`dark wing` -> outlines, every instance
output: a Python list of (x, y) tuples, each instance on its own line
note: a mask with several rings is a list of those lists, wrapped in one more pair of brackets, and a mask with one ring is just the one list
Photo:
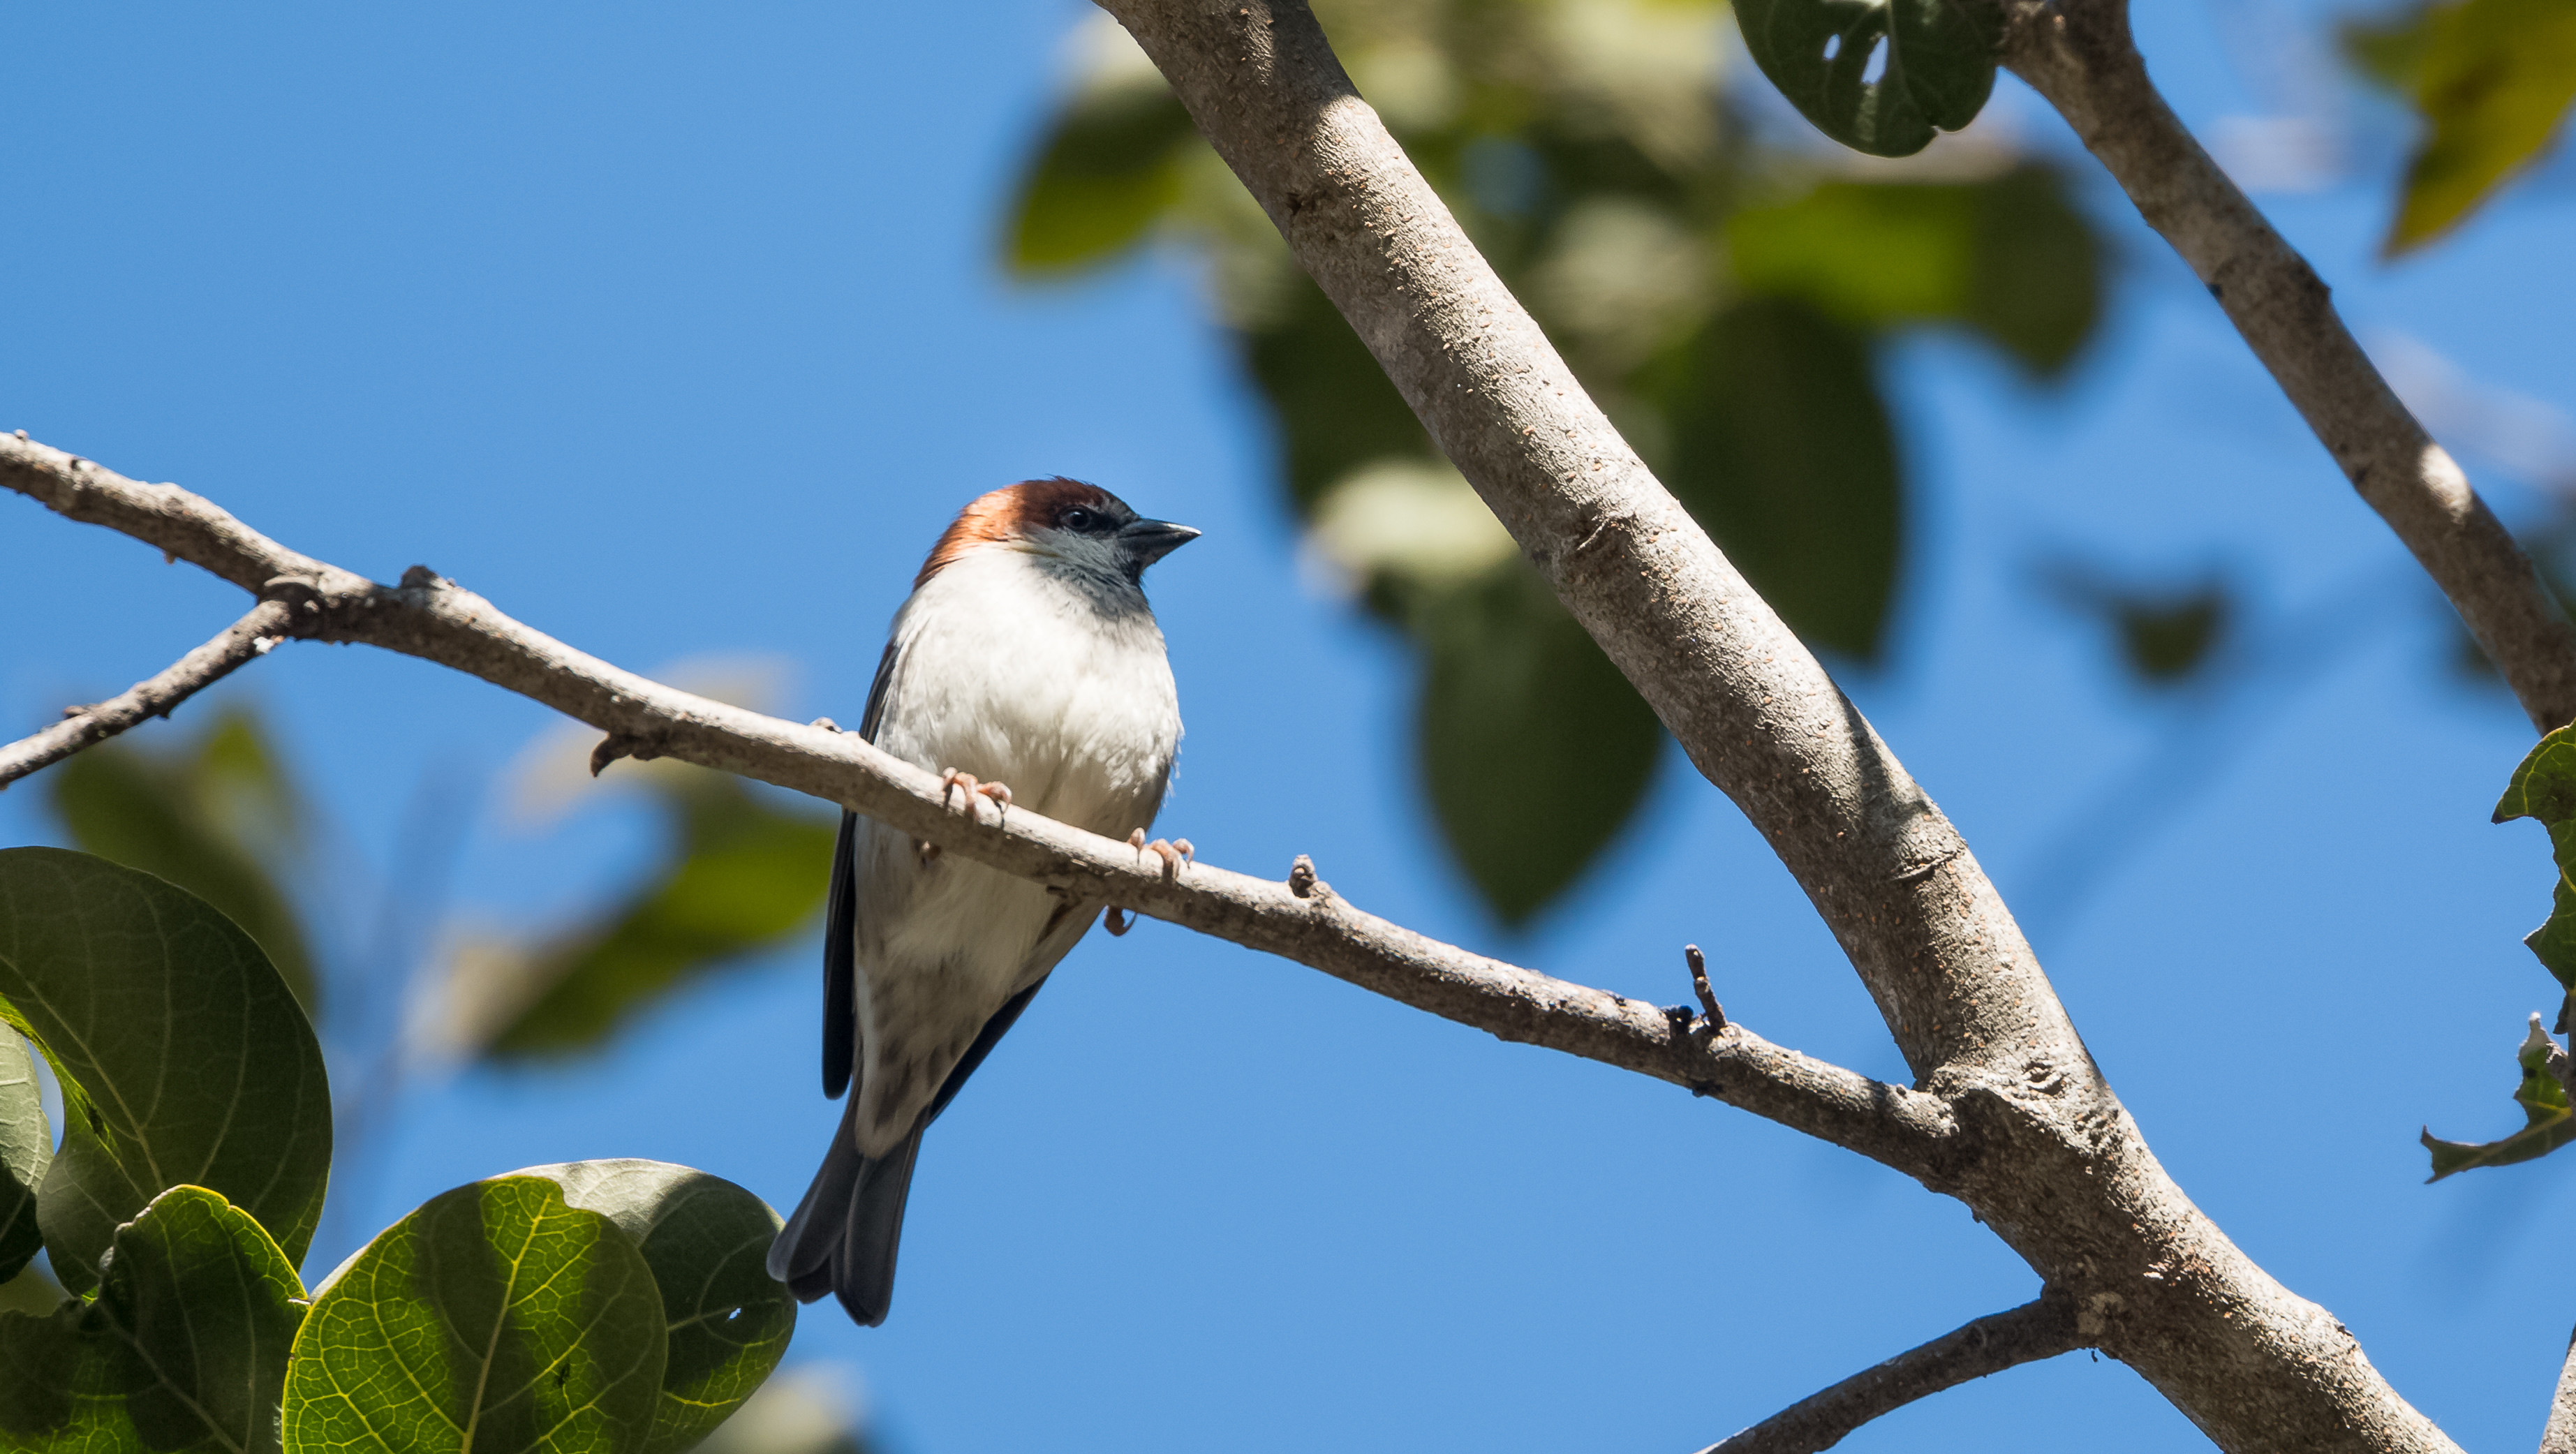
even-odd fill
[(1041, 979), (1017, 994), (989, 1019), (965, 1054), (949, 1074), (915, 1131), (915, 1137), (942, 1113), (959, 1092), (964, 1084), (1026, 1008), (1045, 981)]
[[(844, 1093), (855, 1068), (857, 1049), (855, 1017), (856, 839), (858, 815), (845, 811), (839, 826), (827, 892), (827, 917), (824, 956), (823, 1085), (827, 1097), (836, 1098)], [(897, 657), (896, 645), (890, 639), (873, 679), (859, 733), (873, 745), (881, 722), (887, 688)]]

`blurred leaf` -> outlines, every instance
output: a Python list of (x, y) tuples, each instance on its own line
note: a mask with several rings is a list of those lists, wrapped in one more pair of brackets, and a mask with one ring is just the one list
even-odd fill
[(599, 920), (528, 951), (491, 950), (459, 960), (446, 991), (450, 1042), (499, 1060), (561, 1055), (597, 1045), (656, 1001), (687, 983), (789, 939), (819, 910), (825, 892), (835, 824), (824, 814), (779, 806), (728, 774), (694, 770), (654, 779), (655, 791), (675, 820), (677, 851), (672, 863), (626, 902)]
[(12, 1278), (0, 1282), (0, 1311), (12, 1311), (40, 1315), (48, 1314), (68, 1296), (40, 1263), (29, 1263)]
[(2455, 227), (2494, 194), (2510, 174), (2527, 164), (2551, 143), (2576, 95), (2576, 5), (2564, 0), (2454, 0), (2420, 7), (2394, 20), (2346, 27), (2346, 50), (2366, 73), (2409, 96), (2427, 130), (2411, 158), (2383, 256), (2393, 257), (2416, 249)]
[(293, 1347), (284, 1402), (284, 1446), (298, 1454), (366, 1448), (506, 1454), (572, 1450), (643, 1454), (655, 1419), (666, 1341), (658, 1290), (640, 1249), (608, 1216), (567, 1205), (561, 1187), (542, 1177), (514, 1175), (474, 1183), (435, 1197), (369, 1243), (318, 1290)]
[(2037, 373), (2054, 373), (2068, 362), (2096, 324), (2101, 304), (2098, 245), (2055, 168), (2030, 163), (1982, 181), (1931, 183), (1827, 181), (1790, 203), (1738, 212), (1727, 223), (1730, 263), (1746, 291), (1800, 297), (1847, 324), (1865, 327), (1951, 322), (1975, 328)]
[(1430, 797), (1446, 842), (1490, 907), (1508, 924), (1521, 925), (1571, 882), (1635, 811), (1653, 774), (1663, 733), (1652, 712), (1527, 563), (1515, 558), (1468, 585), (1428, 597), (1417, 628), (1425, 658), (1416, 740)]
[(52, 1314), (0, 1313), (0, 1428), (9, 1449), (35, 1451), (218, 1450), (233, 1454), (271, 1454), (278, 1449), (278, 1409), (290, 1342), (304, 1313), (303, 1288), (277, 1246), (255, 1221), (211, 1191), (182, 1185), (165, 1192), (137, 1218), (118, 1229), (101, 1292), (94, 1301), (65, 1303)]
[(767, 1380), (733, 1418), (701, 1445), (697, 1454), (868, 1454), (860, 1411), (846, 1387), (846, 1377), (832, 1365), (807, 1363)]
[(668, 1353), (647, 1454), (678, 1454), (697, 1445), (760, 1387), (785, 1351), (793, 1332), (797, 1305), (785, 1286), (769, 1277), (763, 1264), (768, 1249), (784, 1222), (773, 1210), (746, 1189), (700, 1170), (647, 1160), (613, 1159), (535, 1167), (512, 1175), (542, 1177), (562, 1187), (569, 1205), (606, 1215), (638, 1244), (660, 1290)]
[(1301, 515), (1311, 511), (1328, 487), (1364, 465), (1384, 458), (1423, 458), (1437, 454), (1425, 430), (1359, 338), (1319, 288), (1301, 275), (1286, 290), (1279, 315), (1243, 335), (1247, 365), (1275, 411), (1291, 497)]
[(47, 1055), (67, 1102), (65, 1139), (40, 1188), (38, 1218), (55, 1273), (75, 1292), (90, 1289), (116, 1230), (171, 1186), (189, 1184), (217, 1190), (271, 1231), (291, 1263), (300, 1259), (318, 1222), (331, 1159), (331, 1104), (322, 1058), (308, 1021), (256, 943), (205, 902), (152, 876), (74, 851), (29, 847), (0, 850), (0, 1015)]
[(1099, 262), (1141, 240), (1181, 193), (1179, 156), (1182, 144), (1197, 136), (1183, 104), (1157, 79), (1093, 87), (1057, 115), (1051, 134), (1018, 188), (1010, 233), (1009, 266), (1023, 274), (1061, 273)]
[(1956, 131), (1972, 121), (1992, 91), (2001, 14), (1991, 0), (1736, 0), (1734, 7), (1748, 52), (1780, 92), (1826, 134), (1858, 150), (1884, 156), (1907, 156), (1930, 144), (1936, 129)]
[[(2527, 817), (2541, 822), (2549, 833), (2558, 872), (2550, 917), (2524, 941), (2565, 990), (2576, 995), (2576, 877), (2576, 799), (2576, 726), (2558, 728), (2543, 737), (2517, 767), (2492, 817), (2496, 824)], [(2565, 1034), (2570, 1021), (2568, 1008), (2576, 999), (2563, 1000), (2557, 1028)]]
[(1441, 589), (1476, 579), (1518, 554), (1516, 543), (1466, 481), (1444, 460), (1378, 460), (1336, 483), (1317, 508), (1311, 539), (1323, 556), (1359, 586), (1379, 587), (1393, 579), (1409, 586)]
[(1805, 304), (1785, 299), (1753, 299), (1724, 311), (1688, 346), (1668, 391), (1674, 423), (1673, 455), (1664, 480), (1765, 599), (1811, 644), (1874, 660), (1881, 648), (1900, 561), (1902, 502), (1894, 444), (1863, 339)]
[(2123, 663), (2133, 675), (2149, 685), (2166, 686), (2185, 681), (2212, 659), (2225, 638), (2237, 608), (2234, 595), (2222, 581), (2212, 579), (2185, 586), (2140, 587), (2121, 583), (2096, 566), (2065, 559), (2045, 565), (2039, 573), (2048, 592), (2071, 609), (2108, 627), (2118, 644)]
[(2462, 1143), (2439, 1140), (2424, 1130), (2420, 1140), (2431, 1156), (2431, 1182), (2466, 1169), (2510, 1164), (2539, 1158), (2576, 1139), (2576, 1112), (2571, 1112), (2569, 1095), (2550, 1062), (2566, 1057), (2540, 1028), (2540, 1015), (2532, 1014), (2526, 1039), (2517, 1056), (2522, 1073), (2514, 1098), (2526, 1113), (2526, 1127), (2509, 1138), (2489, 1143)]
[(0, 1024), (0, 1284), (14, 1278), (43, 1245), (37, 1222), (36, 1193), (53, 1158), (53, 1139), (34, 1072), (33, 1058), (25, 1040), (5, 1024)]
[(236, 706), (216, 715), (203, 734), (171, 750), (151, 752), (116, 741), (93, 748), (52, 769), (50, 806), (78, 848), (161, 877), (211, 904), (259, 943), (309, 1013), (316, 1008), (318, 983), (306, 936), (272, 868), (305, 836), (305, 815), (254, 715)]

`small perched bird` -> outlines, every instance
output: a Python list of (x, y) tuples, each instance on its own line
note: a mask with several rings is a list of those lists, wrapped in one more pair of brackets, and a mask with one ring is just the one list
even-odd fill
[[(942, 776), (972, 814), (976, 795), (1171, 854), (1169, 845), (1142, 841), (1163, 800), (1182, 729), (1163, 638), (1140, 584), (1145, 569), (1201, 532), (1139, 516), (1111, 493), (1059, 478), (1011, 485), (970, 502), (935, 543), (891, 629), (859, 730), (875, 746)], [(824, 1093), (837, 1097), (856, 1083), (820, 1172), (769, 1252), (767, 1269), (805, 1302), (832, 1291), (859, 1325), (880, 1325), (888, 1311), (906, 1197), (923, 1133), (1026, 1007), (1046, 977), (1099, 916), (1035, 883), (937, 852), (869, 819), (843, 814), (829, 884), (824, 965)]]

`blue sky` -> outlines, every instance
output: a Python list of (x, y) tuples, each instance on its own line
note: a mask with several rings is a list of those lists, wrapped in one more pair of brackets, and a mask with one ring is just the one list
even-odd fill
[[(0, 158), (18, 204), (0, 242), (0, 422), (133, 475), (185, 483), (293, 546), (384, 580), (425, 561), (538, 627), (628, 667), (746, 652), (794, 664), (783, 711), (855, 719), (885, 626), (927, 541), (965, 497), (1026, 474), (1075, 473), (1208, 534), (1154, 573), (1190, 732), (1166, 826), (1227, 867), (1278, 874), (1301, 851), (1355, 901), (1429, 932), (1629, 995), (1683, 999), (1682, 941), (1706, 944), (1729, 1012), (1770, 1037), (1883, 1077), (1903, 1074), (1882, 1026), (1800, 894), (1723, 797), (1671, 756), (1644, 824), (1534, 933), (1506, 936), (1443, 863), (1407, 776), (1401, 656), (1300, 576), (1257, 409), (1173, 257), (1063, 288), (1015, 288), (993, 268), (999, 202), (1052, 98), (1072, 0), (989, 0), (976, 6), (177, 11), (63, 6), (14, 15)], [(2015, 903), (2094, 1052), (2183, 1187), (2276, 1276), (2345, 1319), (2396, 1386), (2471, 1448), (2532, 1441), (2576, 1305), (2576, 1282), (2541, 1230), (2571, 1207), (2567, 1159), (2424, 1187), (2419, 1125), (2469, 1138), (2512, 1128), (2510, 1048), (2552, 987), (2517, 941), (2544, 913), (2550, 871), (2540, 830), (2485, 821), (2529, 733), (2508, 702), (2450, 677), (2439, 606), (2187, 276), (2104, 185), (2091, 190), (2123, 254), (2112, 319), (2069, 383), (2041, 390), (1958, 338), (1922, 336), (1889, 359), (1919, 513), (1894, 667), (1849, 686)], [(891, 1323), (865, 1333), (818, 1309), (790, 1356), (855, 1365), (901, 1454), (992, 1448), (1695, 1448), (1900, 1348), (2032, 1295), (2035, 1279), (1958, 1206), (1859, 1160), (1676, 1090), (1433, 1021), (1287, 964), (1151, 922), (1085, 943), (929, 1141)], [(811, 945), (676, 1001), (607, 1055), (553, 1072), (461, 1075), (411, 1093), (347, 1190), (360, 1230), (471, 1177), (578, 1156), (645, 1155), (703, 1166), (792, 1205), (834, 1120), (815, 1091)], [(645, 819), (611, 801), (533, 836), (500, 812), (498, 782), (548, 714), (482, 684), (384, 653), (298, 644), (224, 688), (267, 707), (343, 833), (352, 880), (409, 873), (423, 820), (462, 825), (451, 905), (470, 921), (538, 925), (627, 880), (650, 856)], [(2416, 339), (2489, 386), (2576, 411), (2574, 197), (2562, 163), (2421, 261), (2376, 264), (2397, 120), (2362, 109), (2352, 170), (2266, 202), (2366, 336)], [(244, 609), (237, 591), (121, 539), (0, 498), (0, 713), (23, 729), (156, 669)], [(2136, 691), (2032, 583), (2032, 562), (2067, 547), (2148, 575), (2230, 572), (2289, 682), (2203, 711)], [(2201, 1436), (2127, 1369), (2077, 1356), (1993, 1378), (1865, 1429), (1844, 1448), (2195, 1448)], [(2187, 120), (2207, 132), (2314, 100), (2265, 30), (2207, 3), (2144, 8), (2148, 54)], [(2010, 81), (1989, 123), (2063, 152), (2063, 128)], [(0, 843), (46, 839), (35, 791), (0, 794)], [(2468, 452), (2501, 509), (2529, 514), (2532, 484)]]

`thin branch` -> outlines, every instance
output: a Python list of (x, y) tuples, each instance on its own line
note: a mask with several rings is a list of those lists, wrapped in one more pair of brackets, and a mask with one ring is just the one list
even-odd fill
[(290, 634), (290, 609), (281, 601), (262, 601), (233, 625), (168, 668), (105, 701), (68, 710), (64, 720), (19, 741), (0, 746), (0, 788), (156, 716), (165, 717), (189, 697), (266, 652)]
[(2157, 91), (2132, 38), (2125, 0), (2011, 0), (2007, 64), (2054, 105), (2154, 227), (2187, 262), (2365, 501), (2378, 513), (2442, 590), (2542, 733), (2576, 720), (2576, 630), (2523, 551), (2369, 360), (2332, 305), (2329, 288), (2189, 133)]
[(2571, 1334), (2570, 1346), (2555, 1388), (2551, 1410), (2539, 1446), (2539, 1454), (2576, 1454), (2576, 1334)]
[(605, 732), (617, 756), (677, 758), (825, 798), (992, 867), (1049, 885), (1080, 902), (1121, 906), (1305, 964), (1398, 1001), (1511, 1040), (1579, 1055), (1687, 1087), (1870, 1157), (1933, 1185), (1943, 1185), (1954, 1125), (1938, 1098), (1878, 1082), (1766, 1041), (1737, 1025), (1714, 1031), (1648, 1004), (1533, 972), (1438, 942), (1355, 908), (1308, 871), (1291, 882), (1266, 881), (1203, 865), (1175, 867), (1125, 844), (971, 795), (953, 812), (938, 778), (851, 735), (763, 716), (666, 687), (574, 650), (505, 616), (480, 597), (415, 565), (393, 589), (287, 549), (177, 486), (141, 484), (36, 443), (0, 436), (0, 483), (73, 518), (106, 525), (294, 606), (297, 636), (371, 644), (450, 666), (552, 707)]
[(1982, 1318), (1842, 1381), (1706, 1449), (1699, 1454), (1819, 1454), (1864, 1424), (1911, 1402), (2019, 1364), (2047, 1359), (2087, 1346), (2072, 1298), (2059, 1294)]

